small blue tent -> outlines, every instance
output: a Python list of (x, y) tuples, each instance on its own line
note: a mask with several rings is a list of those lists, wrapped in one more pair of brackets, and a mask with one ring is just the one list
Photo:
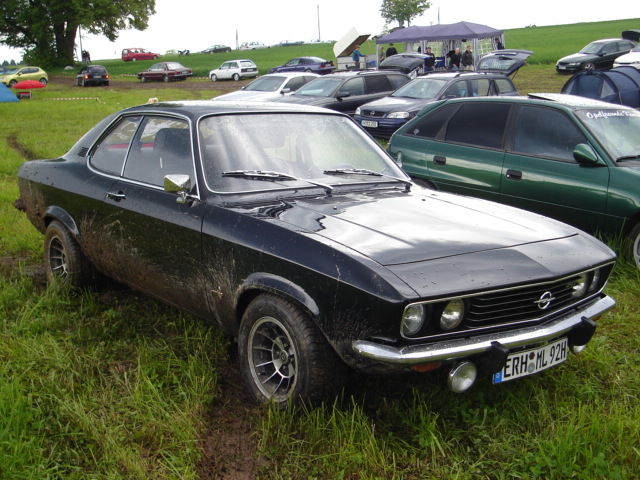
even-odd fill
[(7, 102), (17, 102), (19, 101), (15, 94), (8, 88), (2, 83), (0, 83), (0, 103)]
[(565, 84), (562, 89), (561, 93), (581, 96), (599, 100), (611, 103), (620, 104), (636, 108), (640, 108), (640, 71), (631, 66), (624, 66), (606, 70), (580, 71), (572, 76)]

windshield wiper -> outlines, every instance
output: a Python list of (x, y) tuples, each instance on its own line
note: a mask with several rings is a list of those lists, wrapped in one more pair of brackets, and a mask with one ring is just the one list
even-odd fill
[(235, 170), (233, 171), (222, 172), (222, 176), (229, 177), (235, 177), (248, 178), (258, 180), (293, 180), (305, 182), (317, 186), (322, 187), (329, 196), (334, 188), (330, 185), (290, 175), (282, 172), (259, 170)]
[(380, 173), (372, 170), (367, 169), (355, 168), (338, 168), (336, 169), (332, 169), (324, 170), (323, 174), (332, 175), (351, 175), (349, 174), (362, 175), (377, 176), (386, 178), (398, 181), (403, 183), (409, 190), (413, 183), (409, 180)]
[(618, 163), (630, 160), (636, 160), (640, 159), (640, 155), (628, 155), (626, 156), (617, 157), (616, 162), (618, 162)]

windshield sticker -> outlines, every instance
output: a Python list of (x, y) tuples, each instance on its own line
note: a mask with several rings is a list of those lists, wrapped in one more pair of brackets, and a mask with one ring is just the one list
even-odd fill
[(605, 119), (613, 117), (640, 117), (640, 112), (632, 110), (612, 110), (604, 111), (601, 110), (597, 111), (590, 111), (586, 112), (586, 118), (591, 119)]

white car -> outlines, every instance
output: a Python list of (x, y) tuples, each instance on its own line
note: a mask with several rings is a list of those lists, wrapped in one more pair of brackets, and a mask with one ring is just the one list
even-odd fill
[(279, 73), (263, 75), (247, 85), (240, 90), (212, 98), (218, 101), (276, 101), (286, 95), (290, 94), (306, 83), (321, 75), (303, 72), (287, 72), (285, 73)]
[(628, 53), (617, 58), (614, 62), (613, 67), (630, 66), (640, 70), (640, 43)]
[(241, 59), (237, 60), (225, 61), (220, 67), (209, 72), (209, 78), (214, 82), (220, 80), (226, 80), (231, 79), (235, 81), (238, 81), (243, 78), (252, 78), (258, 76), (258, 68), (252, 60), (246, 59)]
[(245, 42), (240, 45), (239, 50), (250, 50), (261, 49), (270, 48), (270, 46), (266, 45), (261, 42)]

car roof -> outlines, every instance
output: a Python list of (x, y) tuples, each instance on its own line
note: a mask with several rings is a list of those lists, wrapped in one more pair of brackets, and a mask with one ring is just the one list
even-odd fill
[(367, 70), (339, 70), (327, 75), (322, 76), (325, 78), (338, 77), (362, 76), (377, 75), (393, 75), (391, 74), (406, 76), (406, 75), (400, 72), (396, 71), (389, 71)]
[(588, 98), (574, 95), (555, 93), (529, 93), (528, 95), (516, 96), (493, 96), (457, 98), (446, 100), (447, 103), (474, 102), (487, 102), (545, 104), (543, 105), (566, 108), (573, 110), (585, 108), (622, 109), (637, 111), (632, 108)]
[(226, 102), (216, 102), (212, 100), (187, 100), (183, 101), (172, 101), (144, 104), (128, 108), (118, 113), (139, 113), (143, 112), (156, 113), (167, 113), (180, 114), (192, 118), (197, 118), (206, 114), (241, 113), (309, 113), (340, 114), (332, 110), (324, 108), (305, 105), (290, 104), (277, 102), (252, 102), (248, 101)]

